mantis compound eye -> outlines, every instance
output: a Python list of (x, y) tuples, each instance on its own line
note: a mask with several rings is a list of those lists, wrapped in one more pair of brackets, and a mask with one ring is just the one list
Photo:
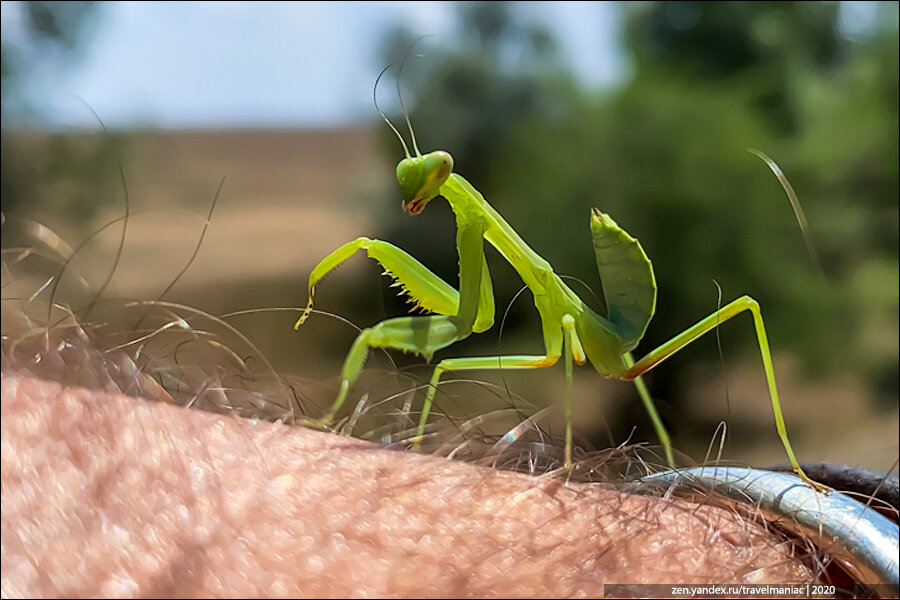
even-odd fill
[(424, 170), (428, 179), (436, 182), (439, 188), (449, 176), (453, 170), (454, 162), (450, 154), (444, 151), (436, 151), (428, 154), (424, 158)]

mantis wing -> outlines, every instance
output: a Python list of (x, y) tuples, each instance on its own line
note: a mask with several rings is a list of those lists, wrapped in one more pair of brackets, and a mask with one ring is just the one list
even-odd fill
[(622, 229), (608, 216), (594, 208), (591, 218), (591, 228), (594, 248), (607, 310), (607, 319), (617, 326), (625, 352), (632, 350), (641, 339), (655, 311), (657, 289), (651, 263), (638, 241)]

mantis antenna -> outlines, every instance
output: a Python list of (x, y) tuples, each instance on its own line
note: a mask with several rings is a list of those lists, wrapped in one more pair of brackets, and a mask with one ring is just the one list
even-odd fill
[(417, 156), (418, 157), (422, 156), (417, 144), (413, 128), (410, 120), (409, 113), (406, 107), (402, 96), (401, 85), (400, 86), (402, 70), (407, 58), (411, 56), (421, 57), (421, 54), (415, 55), (411, 54), (412, 47), (424, 36), (421, 36), (412, 43), (406, 55), (401, 59), (396, 80), (396, 85), (398, 97), (411, 137), (412, 144)]
[(396, 81), (397, 94), (402, 111), (411, 136), (412, 145), (417, 157), (421, 157), (422, 155), (418, 147), (413, 127), (412, 127), (408, 111), (403, 100), (400, 82), (401, 80), (402, 69), (407, 59), (411, 56), (421, 57), (421, 54), (413, 55), (412, 51), (416, 44), (428, 34), (418, 37), (411, 43), (404, 56), (393, 61), (381, 71), (377, 78), (373, 92), (373, 98), (376, 109), (380, 115), (394, 132), (400, 140), (405, 152), (407, 158), (411, 158), (406, 142), (397, 129), (380, 108), (377, 101), (377, 88), (381, 78), (388, 70), (396, 64), (400, 63), (398, 70)]
[[(376, 110), (383, 119), (398, 138), (401, 143), (407, 158), (411, 158), (411, 156), (407, 145), (404, 139), (397, 129), (382, 110), (379, 107), (377, 99), (377, 90), (379, 82), (385, 73), (399, 61), (399, 59), (392, 62), (384, 68), (382, 70), (377, 77), (373, 91), (373, 99)], [(407, 123), (409, 123), (408, 115), (407, 117)], [(404, 113), (406, 113), (405, 106), (404, 108)], [(412, 141), (415, 141), (414, 136)], [(398, 85), (398, 92), (399, 90), (399, 83)], [(401, 106), (402, 104), (402, 97), (401, 99)]]

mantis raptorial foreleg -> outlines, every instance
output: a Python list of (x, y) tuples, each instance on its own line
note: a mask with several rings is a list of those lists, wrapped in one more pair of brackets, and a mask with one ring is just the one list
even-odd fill
[(366, 249), (420, 306), (441, 314), (437, 316), (403, 317), (386, 320), (373, 327), (363, 330), (357, 337), (344, 363), (338, 396), (323, 419), (323, 423), (330, 423), (345, 400), (349, 389), (357, 379), (370, 349), (378, 347), (391, 348), (419, 354), (429, 359), (437, 351), (465, 338), (473, 331), (489, 328), (493, 321), (493, 296), (483, 248), (484, 225), (479, 219), (459, 224), (457, 238), (460, 260), (460, 293), (455, 290), (402, 250), (386, 242), (361, 237), (339, 248), (321, 262), (311, 274), (309, 284), (310, 296), (307, 308), (296, 323), (295, 328), (299, 327), (308, 317), (313, 305), (315, 284), (327, 273), (360, 249)]
[[(385, 270), (419, 307), (440, 315), (455, 315), (459, 310), (459, 292), (435, 275), (417, 260), (401, 249), (385, 241), (361, 237), (339, 247), (319, 263), (310, 275), (308, 305), (295, 324), (297, 330), (308, 318), (313, 307), (315, 286), (330, 271), (362, 249), (367, 251), (368, 256), (379, 262)], [(493, 322), (493, 297), (490, 276), (486, 263), (482, 257), (482, 280), (481, 284), (478, 315), (472, 330), (478, 332), (489, 329)]]

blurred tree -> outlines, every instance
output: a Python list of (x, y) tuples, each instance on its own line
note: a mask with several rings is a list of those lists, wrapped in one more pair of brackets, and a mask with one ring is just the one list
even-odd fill
[(26, 210), (39, 215), (45, 221), (58, 217), (71, 222), (83, 222), (91, 218), (99, 207), (115, 200), (117, 187), (116, 160), (122, 160), (125, 139), (120, 135), (107, 134), (98, 137), (35, 133), (32, 128), (41, 129), (41, 80), (56, 76), (79, 59), (79, 50), (88, 38), (99, 14), (98, 2), (28, 2), (4, 3), (4, 12), (10, 11), (10, 27), (4, 26), (2, 34), (2, 122), (0, 170), (0, 206), (5, 214), (20, 214)]
[[(428, 48), (428, 37), (415, 41), (409, 32), (396, 31), (388, 43), (387, 56), (402, 57), (403, 80), (401, 85), (404, 92), (410, 91), (413, 99), (411, 117), (414, 124), (425, 123), (416, 128), (423, 148), (442, 147), (459, 157), (460, 167), (475, 181), (486, 182), (492, 175), (498, 149), (523, 119), (535, 114), (568, 114), (567, 96), (553, 88), (560, 83), (571, 87), (574, 83), (560, 65), (556, 45), (549, 32), (536, 24), (522, 20), (505, 2), (461, 3), (452, 48)], [(420, 46), (426, 47), (425, 60), (417, 60), (407, 52), (415, 53)], [(396, 150), (396, 141), (392, 141), (391, 150)]]
[(48, 63), (59, 63), (59, 67), (77, 57), (76, 51), (88, 32), (87, 27), (96, 16), (97, 3), (81, 1), (65, 2), (28, 1), (9, 4), (5, 9), (16, 13), (9, 22), (19, 21), (14, 31), (5, 30), (2, 39), (2, 93), (3, 97), (2, 112), (4, 119), (31, 112), (34, 90), (29, 87), (28, 77)]
[(791, 95), (794, 77), (810, 69), (826, 72), (839, 66), (846, 50), (846, 41), (838, 33), (839, 4), (819, 2), (662, 2), (641, 6), (630, 6), (625, 40), (639, 71), (675, 72), (686, 80), (726, 81), (740, 74), (751, 72), (755, 75), (759, 105), (783, 133), (791, 133), (797, 126), (797, 116)]
[[(875, 322), (888, 325), (896, 341), (897, 293), (893, 283), (882, 287), (880, 307), (871, 306), (872, 289), (863, 291), (860, 279), (878, 263), (881, 274), (896, 282), (897, 164), (896, 3), (881, 3), (878, 29), (852, 44), (840, 31), (840, 4), (815, 2), (745, 3), (661, 3), (627, 5), (626, 40), (634, 59), (635, 76), (614, 104), (613, 135), (619, 151), (608, 163), (610, 192), (623, 203), (650, 208), (660, 218), (647, 222), (641, 238), (657, 261), (661, 310), (647, 341), (659, 342), (709, 303), (711, 277), (722, 285), (726, 300), (745, 291), (761, 301), (775, 348), (799, 351), (810, 368), (839, 367), (859, 371), (896, 399), (896, 382), (884, 381), (883, 372), (896, 373), (897, 347), (874, 358), (863, 334)], [(827, 280), (808, 267), (794, 220), (779, 190), (749, 155), (741, 153), (741, 146), (759, 147), (776, 157), (800, 193), (822, 253)], [(683, 390), (684, 369), (663, 371), (669, 390)], [(752, 344), (752, 336), (730, 328), (728, 335)], [(892, 254), (887, 265), (878, 255)], [(870, 233), (879, 230), (884, 233), (879, 240)], [(876, 186), (861, 185), (865, 180), (878, 182)]]

